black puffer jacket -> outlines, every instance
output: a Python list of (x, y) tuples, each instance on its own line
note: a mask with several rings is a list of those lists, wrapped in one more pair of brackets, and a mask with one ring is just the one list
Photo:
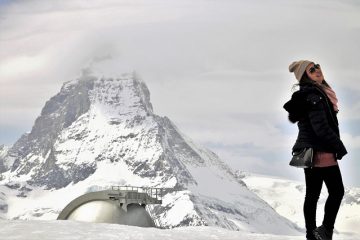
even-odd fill
[(290, 100), (284, 105), (284, 109), (289, 112), (289, 120), (293, 123), (297, 123), (299, 130), (297, 139), (293, 147), (293, 151), (308, 147), (312, 147), (315, 151), (332, 152), (336, 154), (336, 158), (340, 159), (348, 153), (343, 143), (340, 138), (337, 115), (333, 108), (332, 104), (324, 91), (320, 87), (309, 83), (307, 83), (300, 86), (300, 90), (294, 92)]

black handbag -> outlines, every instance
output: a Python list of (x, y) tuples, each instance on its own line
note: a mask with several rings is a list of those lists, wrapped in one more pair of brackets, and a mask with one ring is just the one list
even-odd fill
[(289, 164), (291, 166), (297, 167), (300, 168), (308, 168), (313, 166), (313, 155), (314, 153), (313, 148), (303, 148), (305, 149), (300, 149), (302, 150), (292, 152), (293, 157), (292, 158)]

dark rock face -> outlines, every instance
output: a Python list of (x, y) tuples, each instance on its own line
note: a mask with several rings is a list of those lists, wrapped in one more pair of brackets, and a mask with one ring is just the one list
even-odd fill
[[(78, 80), (77, 84), (65, 83), (60, 92), (49, 100), (45, 105), (41, 112), (41, 116), (36, 119), (33, 127), (30, 133), (22, 135), (20, 139), (10, 148), (6, 156), (8, 158), (12, 158), (14, 162), (11, 168), (11, 172), (16, 172), (17, 176), (27, 174), (36, 167), (45, 162), (42, 166), (39, 171), (33, 174), (33, 179), (29, 183), (40, 185), (44, 185), (50, 188), (54, 187), (57, 188), (62, 187), (72, 181), (78, 181), (85, 178), (95, 171), (96, 168), (87, 166), (84, 172), (88, 174), (79, 174), (82, 166), (76, 167), (67, 173), (59, 171), (56, 165), (56, 156), (53, 150), (54, 144), (61, 131), (69, 126), (83, 114), (89, 110), (90, 105), (89, 92), (93, 87), (95, 78), (85, 77)], [(3, 172), (7, 170), (0, 163), (0, 168)]]
[[(7, 167), (5, 163), (5, 156), (7, 155), (7, 151), (8, 151), (6, 147), (4, 146), (6, 145), (0, 145), (0, 173), (7, 171)], [(0, 181), (2, 180), (0, 174)]]
[(8, 211), (8, 204), (6, 202), (6, 197), (4, 193), (2, 192), (0, 192), (0, 219), (3, 219), (2, 215), (7, 213)]
[(66, 186), (72, 182), (75, 184), (80, 181), (85, 179), (96, 171), (96, 167), (95, 163), (91, 165), (73, 165), (68, 171), (64, 171), (64, 170), (55, 165), (52, 169), (48, 170), (43, 169), (34, 175), (33, 179), (28, 181), (29, 184), (35, 186), (45, 186), (46, 189), (51, 189), (53, 188), (58, 189)]
[[(57, 95), (51, 98), (45, 105), (41, 112), (41, 116), (36, 119), (33, 127), (30, 133), (22, 136), (9, 151), (9, 155), (13, 156), (19, 159), (26, 157), (29, 153), (41, 155), (44, 157), (49, 151), (53, 145), (56, 138), (63, 129), (69, 126), (80, 116), (89, 110), (90, 104), (88, 93), (93, 87), (94, 79), (83, 79), (79, 80), (78, 84), (70, 85), (65, 84)], [(24, 174), (28, 173), (29, 167), (22, 172), (19, 174)], [(13, 166), (12, 170), (14, 170), (18, 167), (18, 163)]]

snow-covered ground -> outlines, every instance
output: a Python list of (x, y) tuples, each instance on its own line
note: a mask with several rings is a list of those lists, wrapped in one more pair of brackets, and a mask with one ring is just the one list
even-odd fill
[[(305, 187), (304, 183), (280, 178), (248, 173), (244, 173), (242, 179), (252, 191), (274, 208), (278, 213), (295, 223), (304, 229), (303, 207), (303, 203), (305, 195)], [(342, 238), (344, 234), (355, 234), (356, 238), (353, 239), (360, 239), (360, 188), (348, 187), (345, 186), (345, 194), (337, 218), (335, 229), (338, 234), (341, 234)], [(324, 183), (317, 210), (317, 224), (321, 225), (324, 212), (324, 206), (327, 196), (328, 196), (325, 184)], [(337, 239), (343, 239), (341, 238), (334, 238)]]
[[(184, 227), (169, 229), (142, 228), (138, 227), (113, 224), (88, 223), (69, 221), (39, 221), (29, 220), (31, 221), (16, 220), (6, 221), (0, 220), (1, 227), (0, 234), (0, 240), (61, 240), (97, 240), (101, 239), (112, 240), (124, 239), (145, 240), (171, 239), (172, 240), (208, 240), (212, 239), (233, 240), (298, 240), (305, 238), (302, 236), (288, 236), (250, 233), (239, 231), (232, 231), (221, 228), (213, 227)], [(342, 240), (354, 240), (359, 239), (352, 236), (342, 236)]]

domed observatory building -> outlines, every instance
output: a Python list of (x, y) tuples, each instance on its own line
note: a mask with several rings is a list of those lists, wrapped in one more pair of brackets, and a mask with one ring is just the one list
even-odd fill
[(111, 223), (144, 227), (155, 227), (154, 221), (144, 207), (149, 204), (162, 204), (162, 199), (163, 189), (159, 188), (123, 187), (115, 186), (108, 190), (87, 193), (73, 200), (62, 210), (57, 219), (60, 220), (70, 220), (101, 223)]

